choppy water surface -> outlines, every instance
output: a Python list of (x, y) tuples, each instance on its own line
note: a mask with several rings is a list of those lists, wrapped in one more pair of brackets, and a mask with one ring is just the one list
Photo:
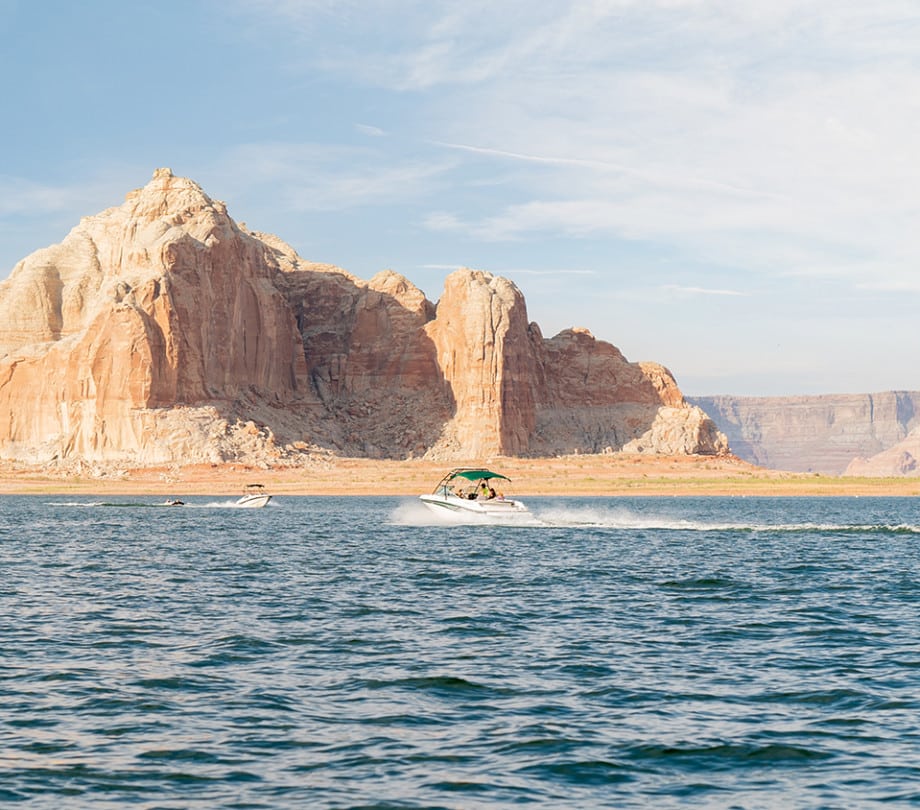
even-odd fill
[(241, 510), (201, 497), (185, 508), (148, 508), (133, 498), (104, 503), (48, 497), (4, 497), (0, 510), (0, 803), (31, 808), (498, 808), (530, 804), (557, 808), (626, 807), (855, 807), (920, 804), (920, 503), (911, 499), (531, 499), (534, 526), (440, 526), (408, 498), (281, 498), (264, 510)]

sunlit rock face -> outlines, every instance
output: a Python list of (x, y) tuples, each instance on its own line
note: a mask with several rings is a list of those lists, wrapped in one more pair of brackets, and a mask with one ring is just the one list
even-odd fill
[(19, 264), (0, 288), (0, 425), (4, 453), (38, 458), (78, 455), (94, 460), (139, 456), (161, 460), (176, 456), (167, 445), (151, 453), (160, 438), (144, 410), (252, 398), (280, 404), (297, 402), (307, 393), (304, 357), (290, 305), (272, 280), (278, 272), (261, 242), (238, 229), (221, 202), (212, 201), (196, 184), (161, 168), (146, 187), (128, 195), (123, 205), (83, 219), (60, 245), (36, 252)]
[(0, 286), (0, 457), (36, 462), (69, 459), (153, 464), (244, 459), (249, 463), (280, 464), (317, 452), (376, 457), (484, 458), (493, 455), (530, 455), (626, 449), (635, 452), (717, 453), (728, 449), (710, 419), (684, 401), (669, 371), (653, 363), (630, 364), (616, 348), (576, 328), (546, 340), (528, 319), (523, 295), (508, 279), (464, 268), (449, 276), (436, 306), (408, 280), (388, 270), (365, 282), (334, 266), (303, 261), (284, 241), (233, 222), (223, 203), (210, 199), (196, 183), (160, 168), (145, 187), (130, 193), (123, 205), (83, 219), (59, 245), (40, 250), (23, 260)]
[(435, 318), (428, 326), (428, 332), (436, 348), (439, 367), (449, 387), (455, 408), (453, 418), (446, 424), (440, 441), (434, 449), (435, 453), (480, 457), (488, 455), (519, 455), (527, 453), (535, 422), (534, 385), (537, 373), (537, 364), (529, 331), (524, 300), (519, 290), (508, 280), (485, 272), (463, 269), (448, 276)]

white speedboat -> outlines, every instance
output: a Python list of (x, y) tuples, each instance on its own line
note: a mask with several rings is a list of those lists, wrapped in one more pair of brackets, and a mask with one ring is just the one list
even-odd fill
[(420, 495), (420, 500), (431, 510), (439, 514), (462, 518), (475, 517), (490, 519), (511, 519), (530, 516), (530, 512), (522, 502), (507, 496), (505, 492), (511, 480), (505, 476), (482, 468), (458, 468), (451, 471), (442, 478), (432, 494)]
[(265, 492), (264, 486), (260, 484), (250, 484), (245, 487), (244, 495), (236, 502), (236, 506), (246, 508), (260, 508), (266, 506), (270, 501), (272, 496)]

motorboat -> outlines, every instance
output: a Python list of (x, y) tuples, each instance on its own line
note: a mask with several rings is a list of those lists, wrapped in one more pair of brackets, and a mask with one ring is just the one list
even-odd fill
[(421, 495), (420, 500), (431, 510), (440, 514), (448, 514), (454, 517), (479, 517), (489, 519), (510, 519), (532, 515), (521, 501), (506, 496), (505, 491), (511, 482), (507, 476), (482, 468), (456, 468), (447, 473), (440, 481), (432, 494)]
[(185, 506), (184, 502), (178, 499), (174, 499), (170, 498), (165, 501), (163, 505), (166, 506)]
[(245, 487), (243, 496), (236, 501), (236, 506), (246, 508), (260, 508), (266, 506), (270, 501), (272, 496), (265, 492), (264, 486), (260, 484), (250, 484)]

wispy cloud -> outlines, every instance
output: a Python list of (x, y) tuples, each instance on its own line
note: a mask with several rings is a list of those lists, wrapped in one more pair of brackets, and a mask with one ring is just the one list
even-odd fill
[(78, 206), (81, 201), (86, 199), (88, 189), (84, 186), (75, 186), (43, 185), (27, 179), (9, 176), (0, 176), (0, 217), (19, 216), (28, 216), (32, 217), (69, 210)]
[(517, 153), (500, 149), (453, 143), (432, 142), (436, 145), (446, 148), (480, 155), (538, 164), (551, 167), (570, 168), (624, 175), (641, 181), (644, 185), (671, 188), (692, 188), (742, 196), (765, 197), (776, 199), (784, 199), (779, 195), (760, 190), (716, 182), (700, 176), (694, 176), (688, 173), (657, 173), (621, 163), (601, 159)]
[(749, 293), (736, 290), (722, 289), (716, 289), (701, 287), (670, 284), (664, 285), (660, 288), (663, 292), (684, 296), (703, 296), (746, 297)]
[[(488, 271), (498, 275), (521, 275), (553, 277), (574, 275), (579, 276), (593, 276), (597, 274), (594, 270), (588, 269), (566, 268), (549, 268), (537, 269), (525, 267), (489, 267)], [(430, 263), (423, 265), (424, 269), (444, 271), (453, 271), (465, 266), (461, 263), (452, 264)]]
[[(397, 42), (385, 41), (367, 59), (383, 67), (372, 80), (360, 66), (341, 64), (359, 80), (383, 83), (401, 91), (440, 87), (444, 95), (431, 103), (426, 129), (441, 147), (475, 160), (499, 160), (522, 167), (514, 177), (516, 201), (498, 200), (476, 212), (440, 206), (427, 225), (485, 240), (518, 239), (533, 232), (661, 241), (703, 259), (792, 273), (810, 273), (836, 266), (857, 280), (881, 266), (920, 262), (920, 237), (915, 232), (920, 165), (913, 159), (920, 109), (903, 101), (920, 93), (913, 55), (920, 46), (920, 19), (912, 3), (896, 0), (872, 3), (820, 0), (735, 3), (724, 0), (619, 1), (587, 4), (548, 3), (525, 15), (520, 4), (471, 3), (458, 10), (434, 2), (402, 29)], [(421, 8), (413, 3), (376, 4), (381, 13)]]
[(373, 150), (314, 144), (267, 143), (236, 147), (223, 157), (224, 162), (237, 168), (233, 175), (237, 188), (273, 186), (276, 194), (290, 209), (302, 211), (329, 211), (410, 200), (430, 194), (440, 176), (450, 168), (450, 162), (404, 159), (397, 162)]
[(499, 271), (511, 275), (544, 276), (550, 277), (567, 276), (596, 276), (598, 271), (591, 269), (563, 268), (537, 269), (527, 268), (513, 267)]

